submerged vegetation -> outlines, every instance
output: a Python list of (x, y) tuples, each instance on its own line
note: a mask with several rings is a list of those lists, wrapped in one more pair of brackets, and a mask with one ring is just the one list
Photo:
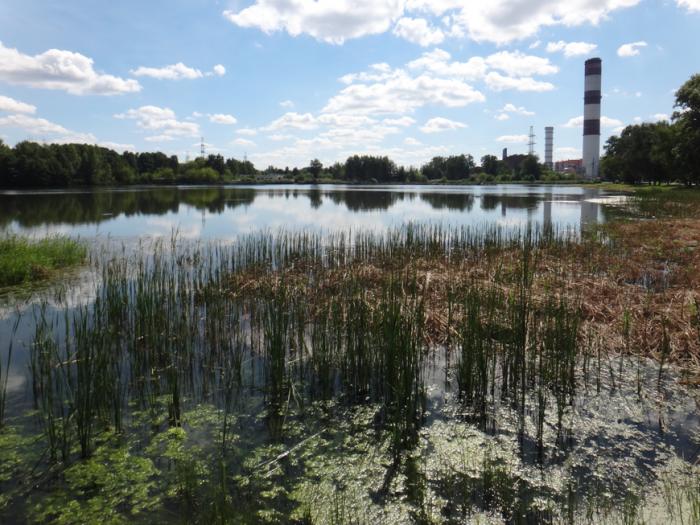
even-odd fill
[(56, 270), (76, 265), (85, 260), (87, 252), (85, 245), (73, 239), (61, 236), (50, 237), (38, 240), (33, 240), (16, 236), (0, 237), (0, 288), (44, 279), (50, 275)]
[[(58, 523), (110, 522), (275, 523), (640, 523), (666, 515), (681, 523), (700, 523), (700, 473), (692, 455), (699, 438), (676, 421), (697, 393), (679, 384), (699, 382), (700, 323), (696, 250), (688, 250), (687, 236), (698, 234), (696, 219), (673, 218), (643, 225), (654, 236), (629, 235), (642, 223), (625, 222), (581, 235), (566, 231), (408, 225), (382, 233), (264, 232), (240, 238), (230, 245), (158, 242), (144, 251), (95, 253), (90, 258), (96, 279), (89, 300), (70, 301), (63, 292), (34, 306), (30, 340), (26, 341), (31, 405), (14, 412), (0, 432), (0, 511), (11, 520)], [(635, 206), (649, 205), (643, 196)]]

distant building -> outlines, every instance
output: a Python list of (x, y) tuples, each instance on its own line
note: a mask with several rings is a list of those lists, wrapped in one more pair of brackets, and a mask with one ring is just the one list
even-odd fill
[(508, 150), (507, 148), (503, 148), (502, 153), (502, 161), (505, 161), (507, 159), (508, 155)]
[(583, 169), (583, 159), (570, 159), (568, 160), (558, 161), (554, 164), (556, 172), (563, 173), (582, 173)]

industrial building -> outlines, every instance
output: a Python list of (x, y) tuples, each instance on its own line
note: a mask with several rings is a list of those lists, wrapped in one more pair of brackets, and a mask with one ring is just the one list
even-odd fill
[(553, 137), (554, 129), (551, 125), (545, 128), (545, 153), (544, 157), (546, 166), (549, 170), (553, 170)]

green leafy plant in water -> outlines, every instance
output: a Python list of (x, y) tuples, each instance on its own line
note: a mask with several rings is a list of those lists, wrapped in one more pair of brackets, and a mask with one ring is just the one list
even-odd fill
[(161, 500), (155, 493), (158, 470), (150, 459), (132, 455), (126, 445), (108, 442), (95, 450), (93, 456), (69, 467), (63, 472), (64, 485), (54, 490), (46, 497), (37, 502), (33, 507), (31, 515), (33, 521), (45, 523), (68, 524), (101, 523), (106, 524), (119, 524), (128, 523), (135, 518), (146, 515), (160, 506)]

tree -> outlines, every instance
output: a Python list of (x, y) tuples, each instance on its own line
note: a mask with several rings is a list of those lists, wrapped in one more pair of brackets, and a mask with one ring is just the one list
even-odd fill
[(676, 101), (674, 106), (678, 110), (673, 114), (674, 125), (676, 129), (675, 137), (676, 143), (673, 149), (673, 154), (678, 164), (679, 177), (688, 185), (693, 183), (700, 184), (700, 74), (696, 74), (683, 84), (676, 93)]
[(497, 157), (493, 155), (486, 155), (481, 158), (481, 166), (484, 172), (491, 175), (497, 175), (499, 171), (499, 161)]
[(533, 155), (527, 155), (520, 165), (520, 175), (521, 179), (526, 180), (539, 180), (542, 173), (542, 169), (539, 163), (537, 156)]
[(312, 176), (314, 180), (317, 180), (320, 175), (323, 168), (323, 165), (319, 159), (313, 159), (310, 163), (309, 167), (307, 168), (309, 172)]

